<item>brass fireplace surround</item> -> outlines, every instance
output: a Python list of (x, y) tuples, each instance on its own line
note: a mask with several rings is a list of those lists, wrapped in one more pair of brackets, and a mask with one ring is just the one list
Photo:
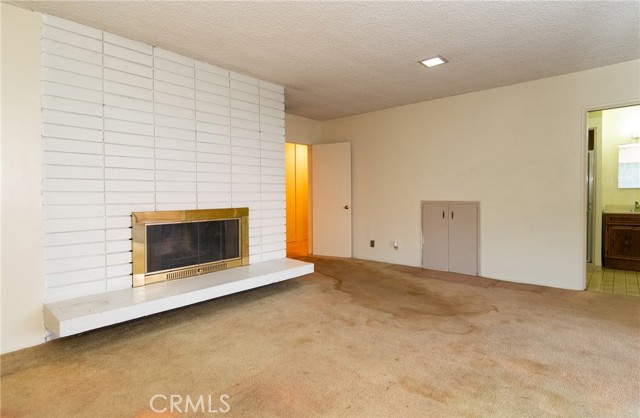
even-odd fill
[[(249, 264), (248, 213), (248, 208), (229, 208), (227, 209), (214, 209), (171, 211), (139, 212), (132, 213), (132, 259), (133, 287), (139, 287), (147, 284), (197, 275)], [(159, 271), (147, 272), (147, 225), (173, 224), (217, 220), (232, 220), (239, 219), (240, 256), (236, 258), (186, 266), (184, 267)]]

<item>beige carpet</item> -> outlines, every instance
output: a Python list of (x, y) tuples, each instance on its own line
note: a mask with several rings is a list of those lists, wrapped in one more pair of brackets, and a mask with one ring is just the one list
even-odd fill
[(49, 343), (1, 356), (1, 417), (55, 417), (280, 416), (408, 416), (601, 417), (638, 416), (640, 412), (640, 298), (590, 292), (576, 292), (507, 283), (372, 262), (323, 258), (315, 260), (317, 273), (297, 279)]

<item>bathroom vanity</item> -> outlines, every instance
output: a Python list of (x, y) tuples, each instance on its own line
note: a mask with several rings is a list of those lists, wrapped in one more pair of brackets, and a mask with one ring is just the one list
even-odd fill
[(603, 264), (605, 267), (622, 269), (627, 270), (640, 271), (640, 213), (629, 211), (605, 211), (603, 218)]

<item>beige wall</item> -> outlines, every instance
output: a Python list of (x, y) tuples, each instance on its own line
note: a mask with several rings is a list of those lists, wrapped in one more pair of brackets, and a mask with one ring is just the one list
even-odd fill
[(290, 142), (304, 144), (316, 144), (321, 142), (321, 130), (322, 122), (289, 114), (285, 114), (285, 138), (287, 142)]
[(41, 105), (40, 60), (41, 15), (1, 3), (0, 7), (2, 30), (1, 119), (2, 123), (1, 156), (2, 165), (1, 210), (1, 319), (1, 349), (3, 353), (44, 342), (44, 331), (42, 313), (44, 293), (43, 266), (43, 222), (41, 192), (41, 169), (42, 163), (40, 109)]
[(602, 112), (602, 129), (603, 153), (602, 157), (603, 171), (603, 205), (632, 205), (636, 201), (640, 201), (640, 189), (622, 189), (618, 188), (618, 155), (619, 145), (638, 141), (631, 138), (632, 122), (637, 121), (640, 117), (639, 106), (635, 106), (606, 110)]
[[(583, 289), (585, 281), (586, 228), (585, 193), (586, 111), (616, 103), (639, 99), (640, 83), (640, 60), (618, 64), (561, 76), (324, 122), (322, 126), (323, 142), (351, 141), (353, 160), (353, 257), (417, 266), (421, 265), (420, 201), (425, 200), (457, 200), (480, 201), (480, 273), (487, 277), (573, 289)], [(369, 239), (390, 244), (369, 248)], [(394, 250), (390, 243), (399, 240), (399, 250)]]

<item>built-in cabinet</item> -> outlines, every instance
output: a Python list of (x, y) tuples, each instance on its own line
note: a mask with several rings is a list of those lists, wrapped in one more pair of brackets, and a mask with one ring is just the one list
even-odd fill
[(475, 202), (428, 202), (422, 202), (422, 227), (423, 243), (422, 260), (423, 268), (473, 275), (478, 275), (478, 232), (479, 204)]
[(615, 268), (629, 270), (640, 271), (640, 214), (625, 214), (605, 213), (603, 221), (604, 251), (603, 263), (605, 267)]

